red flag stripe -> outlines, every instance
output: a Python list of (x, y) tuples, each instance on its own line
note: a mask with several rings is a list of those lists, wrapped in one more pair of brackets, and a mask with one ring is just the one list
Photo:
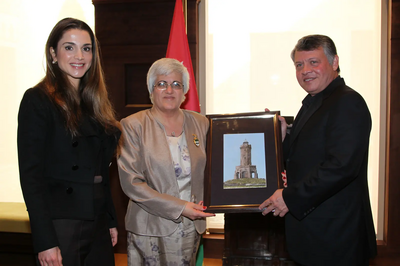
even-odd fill
[(168, 58), (173, 58), (183, 63), (183, 64), (188, 70), (190, 77), (189, 90), (186, 96), (186, 100), (182, 103), (181, 108), (198, 112), (200, 112), (200, 107), (194, 74), (192, 64), (187, 36), (186, 31), (184, 18), (182, 4), (182, 0), (176, 0), (175, 8), (171, 28), (168, 45), (166, 56)]

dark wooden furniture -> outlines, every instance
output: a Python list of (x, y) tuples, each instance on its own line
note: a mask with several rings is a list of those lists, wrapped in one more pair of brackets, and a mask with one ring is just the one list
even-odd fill
[(223, 266), (246, 266), (250, 265), (259, 266), (295, 266), (294, 262), (290, 260), (289, 255), (286, 250), (284, 230), (284, 218), (276, 217), (271, 214), (264, 216), (259, 213), (225, 213), (225, 244), (223, 258)]
[(36, 266), (36, 260), (35, 255), (33, 249), (31, 233), (29, 233), (0, 232), (0, 266)]
[(222, 259), (224, 250), (224, 243), (225, 235), (222, 233), (214, 233), (208, 234), (204, 233), (203, 236), (204, 257), (204, 258), (221, 259)]
[(0, 266), (14, 266), (19, 265), (30, 266), (36, 265), (36, 261), (32, 242), (31, 231), (29, 221), (29, 217), (24, 203), (6, 202), (0, 202)]

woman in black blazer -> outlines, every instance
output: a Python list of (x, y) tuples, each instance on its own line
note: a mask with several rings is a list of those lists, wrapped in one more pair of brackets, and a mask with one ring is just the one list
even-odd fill
[(43, 266), (52, 265), (97, 265), (114, 265), (113, 247), (117, 241), (117, 222), (109, 185), (109, 164), (115, 152), (120, 134), (119, 125), (115, 118), (113, 109), (109, 101), (101, 66), (97, 41), (90, 27), (78, 19), (66, 18), (56, 24), (49, 36), (45, 47), (47, 70), (44, 79), (33, 88), (27, 90), (21, 102), (18, 118), (18, 153), (21, 185), (30, 220), (34, 249), (38, 256), (38, 264)]

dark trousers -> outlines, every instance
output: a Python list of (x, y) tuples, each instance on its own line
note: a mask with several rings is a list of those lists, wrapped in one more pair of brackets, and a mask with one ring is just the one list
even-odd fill
[[(73, 220), (67, 219), (58, 219), (53, 221), (54, 225), (60, 245), (63, 266), (115, 266), (114, 254), (108, 225), (107, 214), (99, 214), (94, 221)], [(40, 265), (40, 264), (37, 260), (37, 264)]]
[[(115, 266), (114, 253), (109, 228), (109, 220), (108, 215), (105, 211), (105, 205), (103, 191), (103, 186), (100, 184), (94, 184), (94, 203), (96, 214), (95, 220), (88, 220), (58, 219), (52, 221), (55, 229), (60, 246), (63, 266)], [(39, 261), (37, 259), (37, 265), (40, 265)]]

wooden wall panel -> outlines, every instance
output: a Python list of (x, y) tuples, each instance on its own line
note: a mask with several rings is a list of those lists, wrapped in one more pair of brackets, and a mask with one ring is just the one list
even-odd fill
[(391, 54), (390, 77), (389, 100), (389, 108), (388, 112), (389, 116), (389, 153), (388, 162), (387, 185), (387, 189), (386, 194), (387, 198), (387, 226), (388, 232), (386, 241), (388, 245), (400, 247), (400, 212), (397, 205), (400, 203), (400, 163), (399, 165), (400, 157), (400, 84), (400, 1), (392, 1), (392, 17), (390, 47)]
[(146, 1), (141, 2), (117, 4), (108, 4), (96, 5), (96, 33), (97, 37), (101, 42), (102, 46), (119, 45), (142, 45), (167, 44), (169, 36), (169, 31), (172, 19), (174, 7), (174, 1), (153, 3)]
[[(140, 110), (147, 109), (151, 107), (146, 81), (147, 72), (153, 62), (160, 58), (165, 57), (166, 45), (138, 45), (102, 46), (102, 55), (105, 75), (110, 97), (119, 119), (123, 118)], [(131, 99), (133, 94), (136, 99)]]
[(400, 0), (390, 0), (391, 12), (389, 15), (391, 23), (389, 29), (390, 29), (389, 46), (390, 56), (389, 75), (388, 102), (387, 117), (388, 124), (387, 129), (388, 134), (387, 147), (387, 168), (386, 177), (385, 206), (384, 231), (384, 241), (378, 241), (378, 257), (371, 261), (370, 265), (378, 265), (383, 266), (400, 265), (400, 212), (398, 208), (400, 201), (400, 163), (400, 103), (400, 18)]
[[(392, 60), (391, 65), (391, 75), (390, 79), (391, 87), (390, 89), (389, 116), (390, 129), (389, 134), (389, 146), (388, 169), (387, 177), (386, 198), (387, 210), (386, 214), (387, 222), (387, 237), (386, 241), (388, 245), (400, 247), (400, 212), (398, 204), (400, 203), (400, 195), (399, 191), (400, 187), (400, 166), (399, 162), (400, 154), (400, 79), (400, 35), (399, 38), (393, 39), (391, 41), (391, 56)], [(400, 23), (398, 27), (400, 34)]]
[[(111, 98), (116, 110), (119, 119), (136, 112), (151, 107), (146, 86), (146, 72), (154, 61), (166, 56), (170, 30), (175, 4), (175, 0), (161, 0), (157, 1), (141, 0), (122, 1), (106, 0), (93, 0), (95, 7), (95, 23), (96, 35), (100, 43), (104, 68)], [(188, 8), (188, 38), (192, 59), (194, 73), (196, 73), (197, 65), (197, 3), (193, 0), (189, 0), (187, 4)]]

